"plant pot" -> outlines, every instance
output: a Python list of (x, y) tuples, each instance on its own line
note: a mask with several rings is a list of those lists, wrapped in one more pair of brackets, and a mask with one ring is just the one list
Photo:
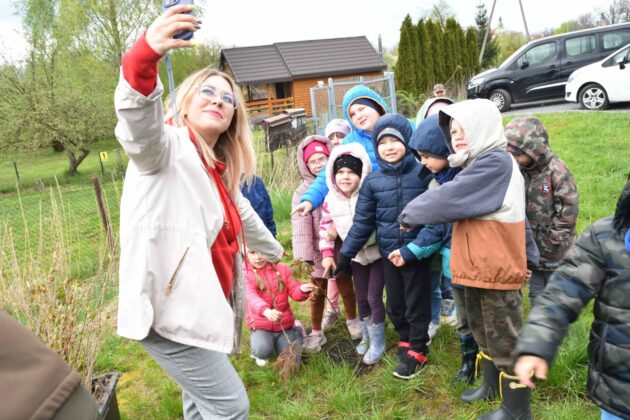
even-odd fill
[(100, 414), (104, 420), (120, 420), (120, 415), (118, 407), (115, 388), (120, 377), (120, 373), (116, 372), (111, 372), (104, 375), (96, 377), (92, 379), (92, 394)]

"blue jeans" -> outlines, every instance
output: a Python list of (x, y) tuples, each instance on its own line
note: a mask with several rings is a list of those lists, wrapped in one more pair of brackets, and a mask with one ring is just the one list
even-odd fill
[(601, 420), (623, 420), (622, 418), (615, 415), (600, 408), (601, 412)]
[(441, 281), (441, 271), (430, 271), (431, 287), (431, 322), (439, 324), (440, 322), (440, 315), (442, 296), (441, 287), (440, 289)]

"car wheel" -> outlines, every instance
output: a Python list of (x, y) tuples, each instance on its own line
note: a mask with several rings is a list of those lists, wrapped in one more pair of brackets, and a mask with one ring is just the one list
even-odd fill
[(489, 99), (496, 105), (500, 112), (504, 112), (509, 110), (511, 105), (512, 98), (509, 92), (503, 89), (496, 89), (491, 92)]
[(584, 87), (580, 92), (579, 97), (579, 101), (581, 105), (584, 109), (591, 110), (601, 110), (607, 108), (609, 103), (608, 97), (606, 92), (603, 87), (595, 83), (591, 83)]

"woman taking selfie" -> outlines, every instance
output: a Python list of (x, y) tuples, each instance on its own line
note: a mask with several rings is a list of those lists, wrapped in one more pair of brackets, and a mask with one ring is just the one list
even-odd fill
[(246, 113), (235, 83), (226, 74), (207, 68), (190, 75), (176, 90), (176, 108), (163, 111), (162, 98), (163, 88), (158, 76), (157, 63), (171, 49), (191, 47), (191, 41), (173, 39), (174, 35), (183, 30), (196, 31), (201, 22), (189, 13), (191, 6), (178, 6), (170, 9), (155, 20), (145, 33), (123, 57), (121, 78), (114, 97), (118, 121), (115, 135), (130, 157), (121, 204), (121, 242), (118, 334), (139, 341), (147, 351), (182, 387), (184, 418), (247, 418), (250, 405), (244, 387), (226, 355), (239, 350), (244, 300), (244, 284), (242, 276), (243, 242), (274, 263), (282, 257), (283, 250), (238, 190), (240, 180), (253, 175), (256, 163)]

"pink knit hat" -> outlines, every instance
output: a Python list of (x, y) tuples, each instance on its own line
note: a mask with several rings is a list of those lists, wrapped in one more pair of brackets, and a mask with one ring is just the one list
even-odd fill
[(325, 129), (325, 136), (329, 138), (331, 134), (337, 132), (342, 133), (347, 136), (351, 132), (351, 128), (347, 121), (343, 119), (332, 119), (327, 125)]
[(307, 145), (304, 149), (303, 153), (303, 157), (304, 163), (307, 163), (309, 159), (313, 154), (318, 153), (322, 153), (329, 157), (329, 152), (328, 147), (324, 144), (318, 141), (313, 141)]

